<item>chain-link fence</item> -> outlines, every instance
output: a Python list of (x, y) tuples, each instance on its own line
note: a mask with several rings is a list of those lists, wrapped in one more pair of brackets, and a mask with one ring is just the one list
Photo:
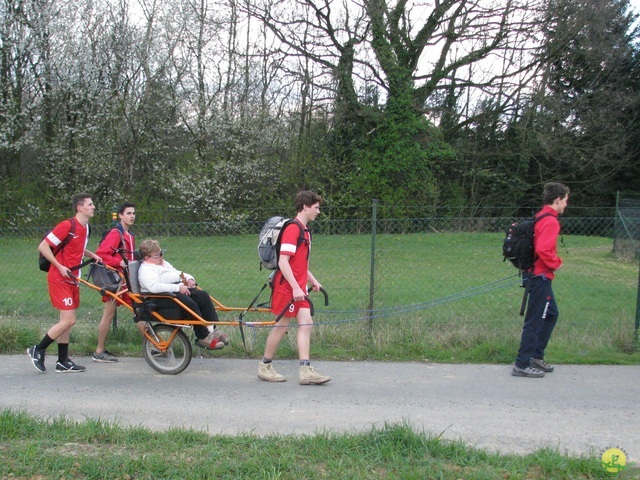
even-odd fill
[[(501, 257), (502, 238), (514, 217), (415, 216), (410, 218), (387, 218), (387, 210), (370, 208), (352, 209), (351, 218), (332, 218), (331, 209), (312, 223), (313, 239), (311, 270), (329, 293), (330, 305), (325, 308), (317, 296), (314, 334), (324, 341), (356, 350), (364, 343), (382, 346), (385, 335), (401, 335), (404, 342), (411, 343), (413, 338), (428, 336), (438, 342), (464, 342), (465, 336), (507, 335), (517, 341), (522, 323), (518, 314), (522, 294), (516, 270)], [(635, 263), (616, 260), (611, 254), (616, 220), (613, 209), (605, 215), (562, 218), (563, 242), (558, 249), (566, 264), (554, 286), (560, 304), (562, 320), (557, 329), (586, 342), (628, 343), (628, 337), (633, 336), (637, 283)], [(176, 267), (194, 275), (201, 286), (226, 306), (246, 307), (267, 280), (269, 272), (259, 269), (257, 250), (258, 233), (267, 217), (281, 212), (254, 211), (244, 219), (235, 214), (224, 220), (192, 222), (174, 220), (150, 223), (145, 222), (145, 212), (139, 209), (135, 229), (137, 242), (149, 237), (158, 239), (166, 252), (166, 258)], [(40, 326), (43, 332), (57, 319), (57, 313), (49, 303), (45, 275), (36, 268), (37, 245), (48, 226), (15, 226), (0, 229), (0, 265), (4, 274), (0, 279), (0, 321), (23, 322)], [(102, 308), (100, 295), (83, 287), (76, 335), (96, 335)], [(112, 225), (108, 222), (99, 223), (100, 213), (94, 220), (89, 248), (94, 251), (103, 232)], [(130, 325), (132, 314), (120, 307), (117, 325)], [(265, 333), (256, 329), (248, 335), (258, 338)], [(238, 314), (227, 313), (222, 319), (234, 319)]]
[(614, 229), (614, 253), (619, 257), (627, 259), (637, 258), (640, 254), (640, 198), (627, 198), (619, 194), (617, 200), (617, 204)]
[[(617, 202), (614, 231), (614, 254), (619, 258), (631, 260), (640, 258), (640, 198), (636, 197), (634, 198), (618, 193), (617, 198)], [(640, 270), (639, 268), (638, 281), (638, 285), (636, 305), (635, 326), (636, 338), (638, 335), (638, 331), (640, 327)]]

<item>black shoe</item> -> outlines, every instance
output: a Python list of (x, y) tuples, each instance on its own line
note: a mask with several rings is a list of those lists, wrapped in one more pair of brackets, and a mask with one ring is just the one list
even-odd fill
[(34, 366), (39, 372), (44, 373), (46, 372), (46, 368), (44, 363), (45, 357), (45, 351), (37, 349), (36, 345), (28, 348), (26, 353), (30, 358)]
[(83, 366), (75, 364), (74, 362), (67, 358), (64, 362), (57, 361), (56, 366), (56, 370), (55, 368), (56, 373), (76, 373), (83, 372), (87, 369)]

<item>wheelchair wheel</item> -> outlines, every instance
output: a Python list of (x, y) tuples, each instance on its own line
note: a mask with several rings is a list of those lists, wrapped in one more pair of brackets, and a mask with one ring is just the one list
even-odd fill
[(192, 354), (192, 347), (187, 335), (182, 328), (172, 326), (160, 323), (148, 327), (153, 331), (148, 333), (155, 339), (156, 345), (145, 337), (143, 343), (143, 351), (144, 357), (147, 362), (153, 369), (162, 374), (176, 375), (186, 369), (191, 362)]

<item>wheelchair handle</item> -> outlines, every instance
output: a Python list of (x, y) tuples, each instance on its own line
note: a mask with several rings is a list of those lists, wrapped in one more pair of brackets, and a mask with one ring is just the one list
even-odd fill
[[(276, 323), (281, 319), (289, 308), (294, 302), (292, 298), (281, 312), (279, 313), (275, 319)], [(322, 287), (318, 290), (323, 293), (324, 298), (325, 302), (325, 306), (328, 306), (329, 304), (328, 294), (325, 289)], [(305, 299), (309, 302), (312, 316), (314, 315), (314, 306), (311, 300), (308, 295), (305, 295)]]
[(324, 296), (325, 303), (324, 301), (325, 306), (328, 306), (329, 304), (329, 299), (327, 291), (322, 287), (320, 287), (320, 291)]

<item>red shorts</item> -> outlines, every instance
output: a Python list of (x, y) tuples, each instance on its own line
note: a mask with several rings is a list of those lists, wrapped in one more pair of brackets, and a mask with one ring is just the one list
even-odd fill
[[(275, 315), (280, 315), (290, 302), (292, 299), (291, 294), (282, 292), (274, 291), (271, 300), (271, 312)], [(301, 308), (311, 308), (309, 303), (306, 299), (291, 304), (284, 314), (285, 317), (292, 318), (297, 316), (298, 312)]]
[(64, 279), (59, 281), (48, 281), (48, 286), (50, 298), (53, 307), (59, 310), (72, 310), (77, 309), (80, 305), (80, 300), (79, 285)]
[[(128, 305), (132, 305), (132, 302), (130, 297), (128, 293), (126, 292), (125, 292), (118, 296)], [(113, 299), (113, 297), (106, 295), (102, 297), (102, 302), (105, 303)], [(114, 300), (116, 302), (116, 306), (120, 306), (122, 304), (119, 302)]]

